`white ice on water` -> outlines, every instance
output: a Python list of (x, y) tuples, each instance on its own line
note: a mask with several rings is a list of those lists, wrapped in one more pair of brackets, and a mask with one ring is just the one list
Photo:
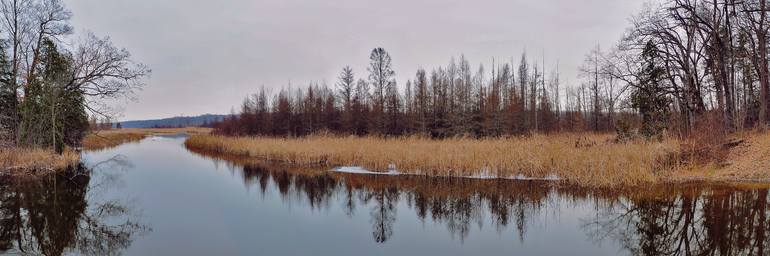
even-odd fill
[(360, 167), (350, 166), (345, 166), (341, 167), (336, 167), (330, 171), (343, 173), (360, 174), (382, 175), (400, 175), (402, 174), (397, 171), (392, 169), (386, 172), (377, 172), (368, 170)]
[[(557, 181), (561, 179), (558, 176), (554, 174), (547, 175), (546, 177), (542, 178), (527, 177), (527, 176), (520, 174), (514, 176), (500, 177), (496, 175), (491, 174), (487, 171), (483, 171), (479, 174), (468, 176), (462, 176), (459, 178), (482, 179), (497, 179), (520, 180), (534, 180), (553, 181)], [(415, 174), (402, 173), (398, 171), (393, 168), (389, 168), (388, 172), (383, 172), (371, 171), (361, 167), (353, 166), (341, 166), (343, 167), (338, 167), (331, 170), (330, 171), (334, 172), (356, 174), (381, 175), (395, 176), (396, 175), (413, 175)]]

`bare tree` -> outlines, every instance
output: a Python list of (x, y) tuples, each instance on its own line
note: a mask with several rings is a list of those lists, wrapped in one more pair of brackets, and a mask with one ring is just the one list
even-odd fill
[(372, 50), (370, 57), (370, 63), (368, 69), (370, 73), (369, 77), (370, 83), (373, 87), (373, 92), (372, 96), (374, 125), (383, 133), (385, 129), (385, 124), (382, 116), (385, 112), (385, 95), (388, 87), (395, 83), (394, 79), (395, 73), (392, 68), (391, 57), (389, 53), (382, 48), (376, 48)]
[(336, 84), (338, 93), (343, 100), (343, 104), (345, 111), (349, 111), (352, 98), (355, 87), (355, 80), (353, 70), (349, 66), (345, 66), (341, 72), (338, 78), (338, 82)]
[(770, 75), (768, 69), (768, 58), (767, 41), (769, 25), (767, 15), (768, 9), (767, 0), (748, 0), (742, 2), (741, 9), (742, 17), (739, 21), (744, 29), (752, 33), (746, 33), (750, 47), (748, 47), (750, 59), (759, 78), (760, 88), (760, 97), (759, 122), (762, 129), (767, 126), (768, 114), (768, 102), (770, 98), (767, 93), (770, 89)]
[[(32, 12), (29, 14), (31, 19), (31, 39), (26, 47), (29, 49), (27, 59), (28, 63), (26, 79), (28, 84), (30, 79), (34, 79), (36, 70), (40, 62), (40, 57), (42, 45), (45, 39), (50, 39), (55, 40), (64, 35), (71, 33), (73, 27), (68, 23), (73, 14), (66, 9), (63, 3), (59, 0), (42, 0), (32, 2)], [(29, 86), (25, 86), (25, 94), (28, 87)]]
[(352, 101), (354, 96), (355, 86), (355, 79), (353, 71), (349, 66), (345, 66), (339, 75), (338, 80), (336, 84), (338, 94), (341, 98), (343, 106), (342, 121), (342, 126), (344, 130), (350, 130), (352, 125), (351, 123), (352, 119), (351, 108), (352, 110)]
[(73, 56), (73, 68), (70, 81), (68, 86), (78, 90), (89, 99), (85, 108), (96, 113), (103, 114), (104, 109), (98, 106), (100, 101), (106, 99), (113, 99), (123, 97), (130, 97), (132, 93), (144, 86), (144, 79), (150, 75), (151, 71), (146, 65), (134, 62), (131, 58), (131, 54), (127, 50), (115, 47), (107, 37), (101, 39), (89, 32), (86, 37), (82, 39), (74, 51)]

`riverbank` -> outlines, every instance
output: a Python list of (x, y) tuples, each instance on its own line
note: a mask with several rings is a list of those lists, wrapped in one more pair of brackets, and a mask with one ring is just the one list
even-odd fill
[(123, 129), (103, 130), (90, 133), (83, 139), (82, 144), (84, 150), (102, 150), (112, 148), (120, 145), (126, 143), (136, 142), (141, 140), (148, 136), (155, 135), (180, 134), (199, 135), (210, 134), (211, 128), (189, 127), (183, 128), (135, 128)]
[(590, 187), (640, 186), (644, 184), (701, 181), (744, 181), (765, 182), (770, 180), (768, 167), (770, 144), (770, 134), (747, 134), (741, 139), (745, 142), (730, 150), (727, 161), (723, 163), (688, 163), (682, 160), (682, 142), (675, 139), (667, 139), (661, 142), (643, 142), (615, 143), (611, 134), (560, 134), (555, 135), (539, 135), (523, 138), (491, 139), (463, 139), (433, 140), (420, 138), (330, 137), (321, 136), (289, 139), (253, 137), (230, 137), (210, 135), (192, 136), (185, 143), (188, 148), (200, 152), (209, 152), (298, 165), (355, 166), (380, 172), (434, 176), (487, 178), (538, 179), (557, 179), (564, 183)]
[(31, 176), (42, 175), (60, 170), (66, 169), (67, 167), (76, 165), (80, 159), (79, 153), (69, 149), (65, 150), (63, 154), (59, 155), (51, 150), (31, 148), (15, 148), (13, 149), (0, 149), (0, 176)]
[(331, 166), (357, 166), (370, 170), (381, 171), (396, 170), (400, 173), (434, 176), (491, 178), (514, 178), (557, 179), (573, 184), (595, 187), (605, 187), (621, 185), (635, 185), (659, 181), (663, 177), (669, 176), (679, 168), (678, 161), (679, 144), (674, 139), (661, 142), (638, 142), (622, 144), (614, 143), (612, 135), (578, 134), (561, 134), (557, 135), (537, 135), (525, 138), (493, 139), (468, 139), (462, 138), (442, 140), (435, 140), (412, 137), (407, 138), (343, 137), (312, 137), (291, 139), (247, 137), (193, 136), (185, 142), (188, 148), (301, 165), (317, 164)]
[[(80, 160), (80, 153), (73, 149), (67, 148), (62, 155), (56, 154), (53, 150), (38, 148), (0, 148), (0, 176), (12, 176), (16, 177), (37, 176), (43, 175), (60, 170), (64, 170), (68, 167), (78, 164)], [(137, 142), (148, 136), (155, 135), (180, 134), (199, 135), (209, 134), (212, 130), (208, 128), (188, 127), (189, 128), (149, 129), (119, 129), (94, 132), (87, 135), (82, 142), (83, 150), (92, 151), (103, 150), (115, 147), (125, 143)]]
[(90, 133), (82, 140), (82, 146), (84, 150), (101, 150), (111, 148), (126, 143), (135, 142), (145, 138), (147, 134), (139, 131), (133, 131), (133, 129), (120, 129), (118, 130), (107, 130)]

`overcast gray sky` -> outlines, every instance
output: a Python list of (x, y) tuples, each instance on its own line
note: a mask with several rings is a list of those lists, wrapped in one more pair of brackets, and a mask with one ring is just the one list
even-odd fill
[(78, 32), (89, 30), (101, 36), (110, 36), (115, 44), (131, 51), (135, 59), (150, 66), (154, 72), (146, 88), (137, 94), (135, 102), (122, 102), (123, 120), (144, 119), (210, 113), (228, 113), (233, 106), (237, 109), (246, 94), (256, 92), (261, 85), (271, 88), (279, 88), (291, 81), (294, 87), (307, 85), (310, 81), (323, 82), (333, 85), (339, 71), (346, 65), (352, 66), (358, 77), (365, 77), (369, 53), (373, 47), (383, 47), (391, 54), (399, 85), (412, 78), (418, 67), (431, 68), (447, 64), (452, 56), (466, 55), (475, 70), (481, 62), (489, 69), (493, 58), (518, 61), (523, 50), (527, 50), (529, 57), (541, 60), (544, 51), (547, 71), (553, 70), (558, 59), (563, 81), (578, 82), (577, 69), (587, 52), (598, 43), (604, 46), (613, 46), (628, 25), (628, 18), (642, 7), (644, 0), (382, 0), (221, 0), (64, 0), (74, 13), (73, 24)]

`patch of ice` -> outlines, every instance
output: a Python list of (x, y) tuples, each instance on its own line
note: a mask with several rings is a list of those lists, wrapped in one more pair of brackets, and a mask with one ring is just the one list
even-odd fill
[(402, 175), (398, 171), (391, 169), (386, 172), (377, 172), (368, 170), (360, 167), (350, 166), (345, 166), (341, 167), (336, 167), (330, 171), (343, 173), (360, 174), (382, 175)]
[[(514, 176), (502, 177), (492, 174), (485, 170), (475, 175), (465, 176), (461, 176), (458, 178), (481, 179), (496, 179), (519, 180), (523, 180), (527, 181), (531, 180), (550, 181), (558, 181), (562, 179), (554, 174), (550, 174), (543, 178), (538, 178), (530, 177), (520, 174)], [(353, 166), (343, 166), (339, 167), (329, 170), (333, 172), (356, 174), (383, 175), (421, 175), (419, 174), (415, 174), (403, 173), (399, 172), (393, 168), (389, 168), (388, 172), (381, 172), (371, 171), (361, 167)], [(443, 176), (436, 176), (439, 177), (445, 177)]]

